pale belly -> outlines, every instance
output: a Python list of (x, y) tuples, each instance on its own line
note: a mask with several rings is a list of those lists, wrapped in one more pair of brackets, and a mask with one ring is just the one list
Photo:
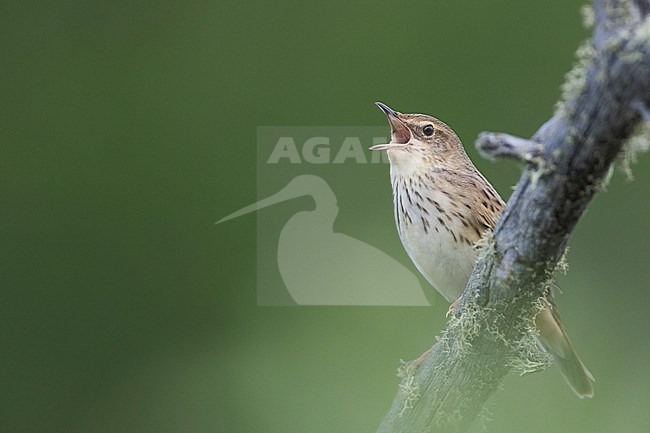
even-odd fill
[(421, 225), (413, 224), (398, 230), (401, 240), (409, 256), (419, 270), (431, 285), (443, 295), (449, 302), (453, 302), (461, 295), (465, 288), (475, 264), (477, 256), (473, 246), (465, 243), (455, 242), (452, 236), (447, 230), (431, 228), (426, 233)]

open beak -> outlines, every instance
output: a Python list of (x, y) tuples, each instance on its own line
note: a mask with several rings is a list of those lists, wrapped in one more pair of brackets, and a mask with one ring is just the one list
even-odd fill
[(411, 133), (409, 129), (403, 121), (398, 118), (398, 113), (386, 105), (380, 102), (374, 103), (383, 111), (386, 116), (391, 127), (391, 139), (390, 143), (376, 145), (369, 148), (371, 150), (387, 150), (407, 147), (411, 137)]

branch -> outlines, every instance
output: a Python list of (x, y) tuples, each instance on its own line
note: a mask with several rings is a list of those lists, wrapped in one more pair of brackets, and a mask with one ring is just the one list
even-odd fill
[(650, 15), (650, 1), (648, 0), (633, 0), (633, 3), (638, 13), (640, 18), (642, 19)]
[(475, 144), (482, 156), (489, 159), (499, 158), (512, 159), (521, 162), (537, 164), (541, 155), (543, 154), (543, 145), (533, 142), (529, 140), (502, 133), (482, 132), (478, 137)]
[(644, 101), (636, 99), (631, 105), (631, 107), (637, 111), (643, 120), (644, 121), (650, 125), (650, 109)]
[(384, 433), (465, 432), (475, 420), (486, 400), (494, 393), (505, 376), (512, 371), (527, 372), (543, 368), (546, 362), (534, 348), (531, 328), (532, 316), (540, 309), (539, 301), (548, 287), (549, 277), (564, 251), (573, 228), (600, 186), (626, 140), (642, 118), (648, 119), (647, 103), (650, 99), (650, 20), (647, 16), (647, 1), (594, 0), (596, 23), (593, 39), (581, 64), (568, 77), (558, 112), (535, 133), (530, 141), (502, 134), (482, 134), (477, 143), (480, 150), (490, 156), (512, 158), (530, 163), (532, 154), (545, 164), (541, 173), (538, 164), (526, 164), (523, 174), (494, 231), (493, 237), (487, 240), (455, 315), (451, 319), (440, 341), (417, 369), (402, 368), (400, 390), (377, 432)]

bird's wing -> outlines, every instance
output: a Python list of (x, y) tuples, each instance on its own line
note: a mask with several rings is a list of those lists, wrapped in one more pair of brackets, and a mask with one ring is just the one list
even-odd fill
[(473, 207), (476, 220), (484, 225), (488, 228), (493, 229), (495, 226), (505, 206), (504, 202), (496, 191), (488, 181), (477, 171), (478, 177), (476, 180), (478, 187), (473, 189), (476, 193), (476, 206)]
[(488, 181), (476, 170), (472, 170), (465, 173), (454, 173), (453, 177), (450, 176), (445, 179), (449, 182), (453, 182), (460, 192), (457, 198), (460, 201), (467, 207), (467, 213), (465, 214), (472, 229), (474, 239), (471, 241), (477, 241), (486, 230), (494, 228), (505, 206), (504, 202), (496, 191)]

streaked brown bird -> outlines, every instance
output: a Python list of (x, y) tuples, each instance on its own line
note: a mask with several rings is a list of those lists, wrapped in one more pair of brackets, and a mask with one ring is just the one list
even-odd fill
[[(451, 303), (458, 300), (466, 286), (477, 259), (476, 242), (480, 240), (485, 231), (493, 229), (505, 205), (501, 197), (471, 162), (455, 132), (443, 122), (431, 116), (420, 114), (402, 114), (379, 102), (378, 106), (386, 115), (391, 128), (391, 143), (372, 146), (371, 150), (386, 150), (390, 163), (390, 176), (394, 199), (394, 214), (399, 236), (408, 255), (425, 278)], [(552, 293), (548, 293), (549, 306), (536, 315), (535, 321), (539, 332), (538, 344), (554, 357), (565, 379), (580, 398), (593, 396), (593, 377), (577, 355), (562, 325), (552, 298)]]

